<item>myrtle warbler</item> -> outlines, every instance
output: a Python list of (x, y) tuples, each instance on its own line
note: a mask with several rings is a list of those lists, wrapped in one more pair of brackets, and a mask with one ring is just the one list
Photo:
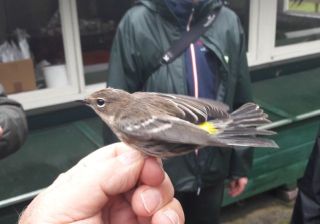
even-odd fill
[(268, 130), (258, 130), (257, 127), (270, 122), (267, 118), (267, 116), (259, 106), (253, 103), (247, 103), (229, 115), (227, 106), (221, 102), (206, 99), (194, 98), (188, 96), (146, 92), (138, 92), (131, 94), (123, 90), (107, 88), (102, 90), (95, 92), (83, 101), (88, 105), (91, 106), (94, 110), (112, 130), (120, 140), (143, 152), (148, 155), (163, 158), (186, 154), (199, 148), (207, 146), (230, 147), (240, 146), (251, 147), (265, 147), (278, 148), (278, 145), (273, 141), (269, 139), (255, 137), (258, 135), (271, 135), (276, 133)]

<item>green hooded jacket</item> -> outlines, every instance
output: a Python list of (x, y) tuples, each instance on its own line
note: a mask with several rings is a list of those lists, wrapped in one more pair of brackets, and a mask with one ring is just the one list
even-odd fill
[[(141, 91), (148, 91), (181, 94), (187, 94), (187, 86), (185, 74), (185, 62), (183, 54), (170, 64), (161, 66), (158, 70), (154, 71), (162, 55), (174, 41), (180, 38), (184, 28), (179, 25), (175, 16), (168, 8), (163, 0), (140, 0), (136, 5), (129, 9), (119, 24), (113, 43), (107, 78), (107, 86), (122, 89), (130, 92)], [(252, 100), (250, 81), (246, 57), (245, 37), (239, 19), (234, 12), (222, 5), (221, 12), (208, 31), (200, 37), (205, 46), (215, 54), (219, 60), (219, 75), (218, 100), (222, 101), (229, 105), (232, 110), (247, 102)], [(233, 178), (246, 176), (251, 166), (252, 160), (252, 151), (248, 149), (201, 149), (197, 156), (193, 153), (183, 156), (165, 160), (164, 163), (165, 169), (171, 178), (176, 190), (184, 192), (196, 191), (200, 188), (211, 186), (217, 181), (222, 181), (227, 178)], [(221, 5), (219, 0), (209, 0), (194, 12), (194, 23), (205, 17), (212, 9)], [(110, 143), (115, 140), (108, 132), (106, 143)]]

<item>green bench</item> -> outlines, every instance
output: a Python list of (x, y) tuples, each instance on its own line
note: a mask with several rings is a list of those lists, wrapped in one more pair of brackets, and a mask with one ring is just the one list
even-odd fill
[(289, 186), (296, 183), (296, 180), (302, 176), (308, 159), (311, 152), (320, 122), (320, 68), (310, 70), (301, 72), (291, 75), (287, 75), (276, 78), (255, 82), (253, 86), (255, 101), (269, 114), (270, 118), (274, 123), (269, 126), (274, 126), (274, 130), (279, 133), (273, 139), (279, 144), (280, 149), (276, 150), (264, 149), (256, 149), (254, 153), (254, 159), (253, 168), (250, 174), (250, 180), (245, 192), (239, 197), (235, 198), (230, 198), (225, 192), (224, 202), (224, 206), (234, 202), (274, 188), (285, 185)]

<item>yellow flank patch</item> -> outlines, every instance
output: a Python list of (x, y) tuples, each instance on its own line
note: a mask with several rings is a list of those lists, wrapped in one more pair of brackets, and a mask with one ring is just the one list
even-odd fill
[(218, 128), (217, 130), (213, 123), (205, 122), (202, 123), (197, 126), (210, 134), (216, 134), (218, 132)]

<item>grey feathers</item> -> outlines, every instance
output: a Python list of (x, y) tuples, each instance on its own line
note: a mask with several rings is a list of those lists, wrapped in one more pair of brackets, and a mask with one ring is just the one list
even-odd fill
[(183, 119), (188, 121), (192, 123), (201, 123), (207, 121), (208, 117), (219, 118), (229, 118), (228, 110), (229, 110), (228, 106), (220, 102), (212, 100), (206, 99), (200, 99), (192, 97), (181, 95), (168, 94), (158, 93), (150, 93), (139, 92), (132, 94), (138, 97), (138, 99), (152, 100), (152, 102), (156, 102), (160, 103), (157, 107), (161, 110), (161, 103), (158, 101), (162, 101), (162, 105), (165, 104), (166, 108), (171, 107), (171, 111), (174, 107), (177, 111), (176, 115), (183, 114)]
[[(231, 113), (229, 121), (222, 122), (225, 126), (223, 129), (216, 137), (221, 143), (231, 146), (261, 147), (267, 147), (276, 148), (280, 147), (271, 139), (259, 138), (255, 136), (275, 135), (276, 133), (272, 131), (266, 130), (257, 129), (258, 126), (269, 123), (271, 122), (266, 118), (268, 117), (259, 106), (253, 103), (247, 103), (232, 113)], [(221, 125), (221, 121), (217, 121), (216, 127), (217, 126)], [(214, 123), (216, 121), (211, 121)]]
[(96, 112), (110, 127), (122, 141), (149, 155), (160, 157), (169, 157), (188, 153), (198, 148), (207, 146), (230, 147), (242, 146), (249, 147), (267, 147), (278, 148), (277, 144), (273, 141), (259, 136), (267, 136), (275, 134), (274, 132), (267, 130), (256, 129), (264, 124), (269, 123), (268, 117), (259, 106), (253, 103), (247, 103), (229, 115), (228, 110), (228, 106), (220, 102), (207, 99), (199, 99), (187, 96), (158, 93), (153, 93), (137, 92), (132, 94), (119, 90), (108, 88), (94, 93), (85, 100), (86, 104), (90, 105)]

